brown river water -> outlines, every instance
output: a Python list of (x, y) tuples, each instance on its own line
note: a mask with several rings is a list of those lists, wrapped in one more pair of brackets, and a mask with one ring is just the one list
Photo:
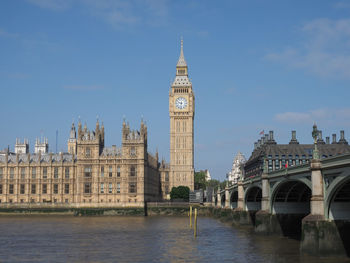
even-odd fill
[(255, 262), (283, 262), (287, 263), (304, 262), (313, 263), (350, 262), (346, 260), (299, 256), (299, 241), (280, 237), (262, 236), (254, 234), (249, 228), (236, 228), (212, 218), (202, 217), (198, 218), (198, 236), (194, 239), (193, 232), (189, 227), (189, 217), (83, 217), (40, 215), (36, 216), (0, 216), (0, 262)]

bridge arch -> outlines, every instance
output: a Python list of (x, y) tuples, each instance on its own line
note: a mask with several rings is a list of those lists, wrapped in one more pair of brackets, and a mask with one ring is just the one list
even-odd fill
[(326, 207), (326, 217), (333, 220), (350, 220), (350, 170), (346, 170), (340, 175), (335, 178), (329, 186), (327, 190)]
[(230, 194), (230, 208), (233, 209), (234, 209), (238, 207), (238, 190), (233, 190)]
[(259, 185), (254, 184), (255, 185), (252, 185), (245, 190), (245, 206), (247, 211), (257, 211), (261, 210), (262, 189)]
[(311, 184), (311, 181), (304, 179), (297, 179), (291, 180), (287, 179), (289, 180), (284, 180), (275, 184), (271, 190), (270, 206), (272, 214), (302, 214), (306, 215), (310, 213)]

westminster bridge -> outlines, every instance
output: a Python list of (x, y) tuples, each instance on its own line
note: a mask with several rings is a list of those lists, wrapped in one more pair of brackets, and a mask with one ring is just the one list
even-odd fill
[(238, 183), (217, 191), (214, 195), (213, 206), (232, 210), (234, 223), (254, 225), (255, 232), (266, 234), (279, 234), (302, 240), (300, 244), (301, 252), (323, 255), (346, 255), (350, 257), (350, 154), (323, 159), (314, 158), (309, 163), (269, 172), (265, 164), (262, 176), (242, 179)]

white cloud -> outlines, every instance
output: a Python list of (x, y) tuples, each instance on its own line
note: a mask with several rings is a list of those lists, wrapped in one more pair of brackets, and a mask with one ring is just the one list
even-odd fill
[(302, 27), (300, 28), (300, 32), (304, 37), (303, 42), (294, 46), (290, 46), (279, 52), (273, 52), (266, 55), (265, 58), (269, 60), (281, 63), (293, 68), (303, 69), (316, 75), (325, 77), (342, 78), (350, 78), (350, 19), (341, 19), (337, 20), (323, 19), (317, 19), (307, 23)]
[(336, 109), (331, 109), (325, 108), (323, 109), (318, 109), (305, 112), (289, 112), (279, 113), (274, 116), (274, 119), (279, 122), (294, 123), (306, 123), (321, 122), (330, 124), (334, 123), (338, 123), (345, 124), (350, 122), (350, 108)]
[(334, 4), (334, 7), (338, 9), (343, 9), (350, 8), (350, 2), (348, 1), (344, 1), (342, 2), (338, 2)]
[(65, 10), (71, 8), (75, 4), (86, 10), (90, 15), (101, 18), (103, 20), (114, 27), (120, 29), (126, 26), (141, 25), (148, 24), (146, 25), (158, 26), (166, 20), (168, 13), (168, 0), (74, 0), (27, 0), (28, 2), (40, 7), (41, 8), (57, 11)]

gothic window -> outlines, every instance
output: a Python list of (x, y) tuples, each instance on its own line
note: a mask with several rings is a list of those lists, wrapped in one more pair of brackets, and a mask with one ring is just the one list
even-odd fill
[(183, 132), (186, 132), (186, 121), (183, 121)]
[(36, 194), (36, 184), (32, 184), (31, 187), (31, 194)]
[(58, 184), (54, 184), (53, 187), (53, 194), (58, 194)]
[(292, 155), (289, 155), (288, 166), (293, 166), (293, 159)]
[(120, 193), (120, 183), (117, 183), (117, 193)]
[(66, 167), (65, 170), (65, 179), (69, 179), (69, 167)]
[(109, 167), (109, 177), (112, 177), (113, 173), (113, 168), (111, 164)]
[(4, 178), (3, 177), (3, 169), (4, 168), (0, 167), (0, 179)]
[(117, 177), (120, 177), (121, 175), (121, 169), (119, 165), (117, 168)]
[(13, 184), (9, 184), (9, 194), (13, 194), (14, 192), (14, 185)]
[(165, 174), (165, 181), (169, 181), (169, 173), (167, 171)]
[(20, 187), (20, 194), (25, 194), (25, 184), (21, 184)]
[(136, 193), (137, 191), (137, 183), (135, 182), (131, 182), (133, 183), (129, 183), (129, 193)]
[(135, 166), (131, 166), (130, 169), (130, 176), (133, 177), (137, 175), (136, 167)]
[(43, 167), (43, 178), (46, 179), (47, 177), (47, 167)]
[(101, 183), (100, 186), (100, 193), (104, 193), (104, 183)]
[(10, 179), (14, 179), (14, 168), (10, 168)]
[(101, 166), (101, 172), (100, 173), (101, 177), (104, 177), (104, 166)]
[(65, 184), (65, 191), (64, 189), (65, 194), (69, 194), (69, 184)]
[(109, 187), (108, 192), (111, 193), (112, 193), (113, 187), (112, 183), (109, 183)]
[(54, 170), (54, 179), (58, 179), (58, 167), (55, 167)]
[(85, 155), (86, 157), (90, 157), (91, 155), (91, 150), (88, 146), (86, 149)]
[(136, 148), (135, 147), (131, 147), (130, 150), (130, 155), (132, 156), (136, 156)]
[(295, 164), (298, 165), (299, 165), (299, 155), (295, 155)]
[(176, 132), (180, 132), (180, 121), (176, 121)]
[(285, 168), (286, 163), (285, 156), (286, 155), (282, 155), (282, 159), (281, 164), (282, 168)]
[(42, 194), (47, 194), (47, 184), (43, 184), (42, 187)]
[(306, 156), (304, 155), (302, 155), (302, 164), (305, 164), (306, 162)]
[(276, 155), (275, 158), (275, 170), (279, 170), (280, 169), (279, 156), (280, 155)]
[(88, 178), (92, 176), (92, 167), (90, 166), (85, 166), (84, 171), (84, 175), (87, 179)]
[(25, 168), (21, 168), (21, 179), (25, 179)]
[(86, 194), (90, 194), (91, 192), (91, 183), (85, 183), (84, 186), (84, 193)]
[(34, 166), (32, 169), (32, 179), (35, 179), (36, 177), (36, 169)]
[(0, 194), (4, 193), (3, 192), (3, 188), (1, 183), (0, 185)]

